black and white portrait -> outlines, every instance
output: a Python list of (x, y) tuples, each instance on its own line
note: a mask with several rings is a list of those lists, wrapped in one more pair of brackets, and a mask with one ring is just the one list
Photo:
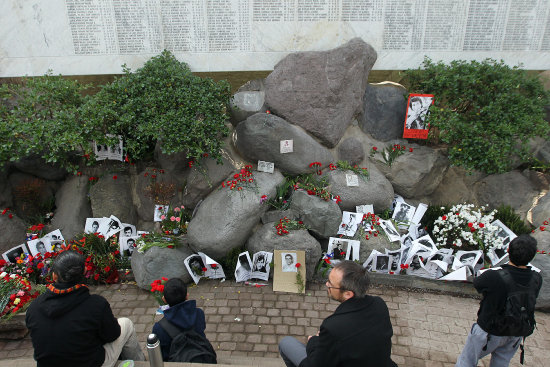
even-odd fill
[(253, 267), (252, 278), (255, 278), (264, 280), (268, 280), (269, 276), (270, 268), (270, 263), (272, 262), (272, 258), (273, 254), (270, 252), (262, 251), (258, 251), (260, 252), (255, 253), (253, 257)]
[(429, 235), (425, 235), (413, 241), (413, 245), (417, 243), (424, 246), (429, 249), (433, 252), (437, 252), (438, 251), (437, 247), (434, 242)]
[(119, 241), (120, 253), (127, 257), (131, 256), (135, 250), (137, 246), (137, 241), (139, 238), (139, 236), (128, 237), (124, 237), (120, 236)]
[(387, 273), (389, 270), (389, 257), (390, 256), (381, 254), (376, 256), (375, 260), (375, 264), (373, 264), (377, 272), (383, 273)]
[(416, 208), (404, 202), (398, 202), (393, 213), (392, 218), (395, 222), (400, 223), (406, 224), (408, 225), (411, 221), (414, 214), (415, 209)]
[(406, 127), (408, 129), (426, 129), (426, 119), (429, 113), (429, 108), (432, 102), (433, 97), (414, 96), (410, 98), (409, 105), (407, 110)]
[(258, 171), (263, 172), (269, 173), (273, 173), (274, 171), (274, 163), (272, 162), (262, 161), (258, 161)]
[(340, 260), (344, 260), (346, 256), (345, 249), (345, 248), (347, 244), (347, 240), (344, 240), (340, 238), (330, 237), (328, 246), (327, 251), (330, 254), (332, 254), (332, 260), (337, 260), (338, 263)]
[(297, 266), (296, 268), (297, 260), (297, 254), (295, 253), (287, 252), (283, 252), (282, 254), (281, 252), (282, 260), (282, 272), (297, 272)]
[(366, 204), (364, 205), (362, 205), (356, 206), (356, 211), (357, 213), (368, 214), (374, 214), (373, 204)]
[(389, 271), (394, 272), (396, 272), (400, 270), (401, 260), (401, 250), (391, 251), (387, 251), (386, 249), (386, 255), (389, 255), (389, 263), (390, 263), (389, 267)]
[(28, 241), (27, 244), (31, 255), (35, 256), (40, 253), (41, 255), (45, 255), (48, 251), (49, 253), (51, 248), (51, 243), (49, 238), (43, 237), (45, 238), (40, 238)]
[(354, 236), (357, 229), (359, 223), (361, 223), (364, 214), (345, 211), (343, 211), (342, 217), (342, 221), (340, 225), (337, 233), (345, 236), (352, 237)]
[(121, 231), (122, 229), (122, 223), (116, 216), (112, 215), (106, 220), (102, 221), (100, 225), (99, 232), (103, 234), (104, 234), (105, 238), (108, 238)]
[(248, 250), (239, 254), (236, 266), (235, 273), (235, 278), (236, 282), (246, 281), (246, 280), (250, 279), (251, 275), (252, 264)]
[(27, 253), (27, 249), (25, 245), (26, 244), (22, 244), (9, 250), (3, 253), (3, 256), (4, 260), (14, 263), (19, 259), (20, 259), (22, 254), (23, 256), (26, 251)]
[(184, 260), (184, 264), (186, 267), (190, 276), (191, 276), (196, 285), (199, 281), (204, 274), (206, 268), (204, 263), (200, 255), (194, 254), (189, 256)]
[(107, 145), (98, 144), (97, 142), (93, 141), (93, 148), (96, 160), (104, 160), (108, 158), (109, 158), (109, 154)]
[(120, 237), (129, 237), (136, 236), (137, 234), (136, 228), (134, 225), (125, 223), (122, 223), (121, 226), (122, 226), (122, 230), (120, 234)]
[(509, 244), (513, 239), (517, 237), (515, 233), (513, 232), (505, 225), (499, 220), (496, 220), (490, 224), (498, 227), (497, 235), (502, 241), (502, 245), (507, 248)]
[(367, 271), (372, 271), (376, 256), (380, 254), (380, 255), (382, 254), (378, 251), (373, 249), (370, 254), (366, 261), (363, 263), (363, 267), (367, 269)]
[(380, 221), (380, 225), (388, 237), (390, 241), (391, 242), (398, 241), (400, 240), (400, 236), (399, 234), (391, 222), (391, 221), (387, 220), (383, 220), (381, 219)]
[(346, 185), (351, 187), (355, 186), (359, 186), (358, 175), (346, 174)]
[(478, 250), (470, 251), (463, 251), (461, 250), (456, 253), (452, 266), (452, 269), (455, 270), (461, 267), (466, 266), (470, 266), (475, 269), (479, 260), (481, 260), (482, 255), (482, 251)]
[(93, 233), (104, 234), (100, 232), (100, 227), (103, 222), (109, 219), (104, 217), (102, 218), (87, 218), (86, 220), (84, 232), (87, 233)]

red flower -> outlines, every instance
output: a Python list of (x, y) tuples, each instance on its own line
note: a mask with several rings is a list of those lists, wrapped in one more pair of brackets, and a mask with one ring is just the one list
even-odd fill
[(447, 218), (447, 216), (443, 215), (442, 218), (442, 220), (446, 220)]
[(270, 110), (266, 110), (266, 114), (270, 114), (272, 112)]
[(337, 204), (341, 202), (342, 201), (339, 195), (335, 197), (335, 200)]
[(543, 231), (545, 231), (545, 228), (547, 227), (541, 226), (540, 225), (540, 230)]
[(468, 227), (472, 228), (473, 227), (473, 223), (469, 222), (471, 223), (468, 223)]
[(188, 164), (189, 168), (191, 168), (193, 167), (193, 163), (194, 163), (191, 159), (191, 162), (190, 160)]
[(413, 148), (409, 148), (409, 152), (413, 152)]
[(301, 263), (297, 263), (295, 264), (296, 268), (297, 268), (301, 267)]
[(233, 177), (236, 179), (239, 178), (239, 174), (235, 174)]
[(13, 217), (14, 216), (10, 213), (8, 216), (9, 219), (12, 219)]
[(479, 223), (479, 227), (482, 228), (484, 228), (484, 224), (483, 223)]
[(94, 276), (94, 280), (96, 280), (96, 282), (99, 278), (99, 274), (95, 274)]
[(26, 272), (29, 274), (33, 273), (33, 269), (31, 268), (27, 268)]
[(550, 223), (548, 221), (544, 221), (543, 223), (544, 225), (548, 225)]
[(44, 263), (41, 262), (37, 264), (37, 267), (38, 269), (42, 269), (44, 267)]
[(372, 148), (373, 151), (377, 151), (377, 147), (375, 146), (373, 147)]
[(206, 272), (207, 270), (206, 266), (205, 268), (204, 266), (202, 269), (203, 272)]
[(148, 176), (148, 172), (145, 172), (144, 175), (144, 177), (147, 177)]
[[(167, 247), (172, 249), (175, 247), (173, 245), (168, 245)], [(169, 233), (169, 232), (168, 231), (168, 233)]]
[(118, 178), (117, 175), (114, 175), (113, 178), (115, 180)]
[(103, 269), (105, 273), (107, 273), (112, 269), (108, 266), (107, 266)]
[(77, 172), (77, 176), (82, 176), (82, 172)]
[(2, 211), (1, 215), (5, 215), (6, 213), (9, 209), (10, 208), (6, 208)]
[(211, 264), (211, 268), (213, 269), (217, 269), (218, 265), (217, 267), (217, 264)]
[(151, 175), (151, 178), (154, 179), (158, 176), (155, 175)]

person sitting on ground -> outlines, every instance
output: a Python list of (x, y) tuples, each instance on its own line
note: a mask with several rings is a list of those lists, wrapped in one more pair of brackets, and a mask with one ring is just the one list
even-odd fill
[(380, 297), (367, 295), (369, 281), (366, 269), (352, 261), (343, 261), (334, 266), (329, 275), (326, 285), (329, 298), (340, 302), (334, 313), (324, 320), (317, 335), (308, 337), (307, 347), (294, 337), (286, 336), (279, 342), (279, 352), (287, 367), (311, 367), (320, 366), (343, 367), (397, 367), (391, 359), (391, 339), (393, 332), (388, 309), (386, 303)]
[(76, 251), (64, 251), (59, 254), (53, 263), (53, 284), (49, 285), (47, 291), (30, 304), (26, 314), (26, 325), (29, 330), (34, 350), (34, 357), (39, 367), (79, 366), (94, 367), (115, 365), (119, 357), (123, 359), (146, 360), (138, 342), (132, 321), (127, 318), (115, 318), (107, 300), (100, 295), (91, 295), (87, 286), (83, 284), (85, 267), (85, 258)]
[[(183, 330), (192, 328), (198, 333), (205, 337), (204, 331), (206, 327), (205, 316), (203, 310), (196, 307), (196, 300), (188, 300), (187, 286), (180, 278), (170, 278), (164, 285), (163, 300), (171, 307), (164, 311), (164, 318), (177, 327)], [(163, 358), (164, 361), (168, 361), (172, 339), (168, 333), (162, 328), (159, 321), (153, 326), (152, 333), (156, 334), (159, 339)]]

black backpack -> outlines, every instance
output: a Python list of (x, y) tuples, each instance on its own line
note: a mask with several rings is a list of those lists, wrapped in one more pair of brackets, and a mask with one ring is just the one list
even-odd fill
[(183, 330), (177, 327), (164, 318), (160, 320), (159, 325), (169, 334), (172, 339), (170, 347), (169, 357), (168, 361), (173, 362), (185, 362), (202, 363), (217, 364), (217, 357), (213, 347), (207, 338), (198, 333), (192, 328)]
[(527, 337), (533, 333), (536, 325), (534, 315), (537, 292), (541, 284), (541, 276), (533, 271), (530, 282), (526, 286), (516, 283), (513, 278), (508, 269), (504, 268), (498, 272), (505, 285), (507, 293), (506, 301), (501, 313), (494, 318), (491, 329), (492, 334), (503, 336), (520, 336)]

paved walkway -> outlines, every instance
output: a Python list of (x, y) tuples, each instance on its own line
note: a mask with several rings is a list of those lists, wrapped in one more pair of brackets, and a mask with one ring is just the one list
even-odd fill
[[(316, 333), (323, 319), (332, 313), (339, 304), (328, 299), (324, 285), (314, 284), (307, 286), (306, 295), (273, 292), (271, 286), (258, 288), (226, 281), (201, 280), (200, 284), (189, 289), (190, 299), (196, 299), (199, 306), (204, 309), (207, 321), (206, 335), (220, 353), (235, 356), (277, 357), (277, 342), (284, 335), (293, 335), (305, 342), (306, 336)], [(369, 293), (381, 296), (388, 304), (394, 329), (393, 346), (393, 358), (400, 367), (432, 367), (453, 366), (466, 338), (477, 311), (479, 300), (455, 297), (443, 294), (422, 293), (384, 286), (372, 287)], [(102, 295), (108, 299), (116, 316), (126, 316), (132, 319), (145, 351), (145, 340), (154, 322), (159, 320), (161, 316), (155, 316), (156, 301), (149, 293), (132, 284), (118, 284), (109, 286), (92, 287), (92, 292)], [(550, 358), (550, 314), (537, 313), (538, 330), (526, 340), (526, 366), (546, 366)], [(32, 347), (28, 335), (25, 339), (17, 341), (0, 341), (0, 360), (19, 358), (32, 358)], [(520, 366), (518, 353), (510, 366)], [(480, 365), (489, 366), (489, 362), (486, 358)]]

